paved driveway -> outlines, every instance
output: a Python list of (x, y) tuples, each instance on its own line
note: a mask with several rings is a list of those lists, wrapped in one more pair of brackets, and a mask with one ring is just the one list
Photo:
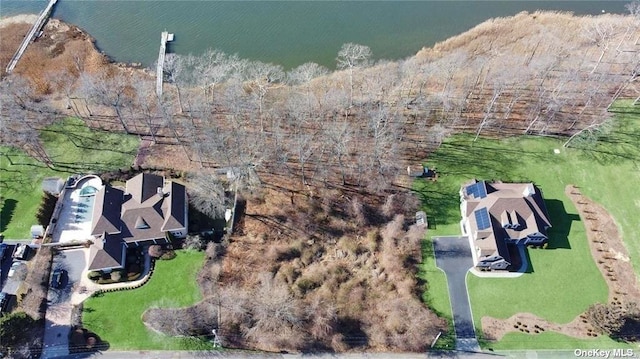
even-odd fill
[(83, 271), (86, 265), (84, 249), (70, 249), (62, 252), (54, 257), (52, 271), (59, 268), (66, 270), (68, 274), (63, 280), (61, 289), (49, 288), (48, 297), (49, 304), (47, 308), (45, 319), (44, 349), (42, 355), (42, 359), (65, 355), (69, 355), (68, 346), (68, 338), (73, 307), (71, 300), (71, 295), (77, 288)]
[(466, 276), (468, 271), (473, 265), (473, 260), (467, 237), (435, 237), (433, 241), (437, 267), (443, 270), (446, 274), (450, 299), (452, 308), (454, 325), (456, 337), (459, 345), (464, 345), (466, 348), (457, 348), (465, 350), (472, 349), (477, 346), (476, 338), (466, 284)]

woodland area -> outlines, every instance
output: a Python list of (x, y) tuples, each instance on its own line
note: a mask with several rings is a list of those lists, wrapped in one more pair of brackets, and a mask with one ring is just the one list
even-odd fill
[[(420, 202), (411, 194), (405, 166), (423, 160), (449, 133), (472, 130), (477, 136), (543, 135), (566, 136), (595, 133), (608, 119), (607, 108), (617, 97), (638, 98), (636, 82), (640, 45), (640, 5), (629, 5), (632, 14), (579, 17), (564, 13), (535, 12), (491, 20), (405, 60), (373, 63), (369, 47), (348, 43), (337, 53), (337, 72), (309, 62), (287, 72), (279, 65), (247, 60), (212, 49), (200, 55), (167, 55), (163, 98), (156, 98), (153, 72), (112, 63), (88, 46), (92, 40), (76, 28), (53, 21), (53, 35), (31, 47), (13, 74), (1, 81), (2, 111), (1, 143), (22, 149), (48, 166), (56, 167), (37, 137), (39, 129), (65, 116), (79, 117), (94, 128), (141, 136), (142, 167), (169, 168), (214, 181), (215, 169), (233, 168), (233, 187), (243, 196), (244, 215), (240, 217), (236, 234), (225, 244), (208, 246), (208, 260), (199, 276), (204, 302), (184, 311), (149, 310), (144, 319), (150, 327), (173, 334), (203, 334), (203, 328), (218, 324), (225, 345), (271, 350), (324, 348), (338, 351), (367, 348), (377, 350), (423, 351), (446, 324), (427, 308), (419, 297), (429, 286), (414, 279), (420, 261), (423, 230), (411, 225)], [(176, 317), (193, 319), (189, 328), (170, 328)], [(0, 44), (3, 54), (14, 44), (4, 37)]]

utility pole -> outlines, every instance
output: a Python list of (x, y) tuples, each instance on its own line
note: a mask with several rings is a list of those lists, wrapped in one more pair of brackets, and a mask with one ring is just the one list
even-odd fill
[(214, 348), (222, 348), (220, 340), (217, 334), (217, 329), (212, 329), (212, 333), (214, 338), (213, 339), (213, 344)]
[(214, 348), (220, 348), (222, 347), (220, 337), (219, 339), (218, 333), (218, 329), (220, 328), (221, 324), (221, 306), (220, 299), (218, 296), (218, 317), (217, 326), (219, 328), (214, 329), (212, 329), (213, 340), (213, 344)]

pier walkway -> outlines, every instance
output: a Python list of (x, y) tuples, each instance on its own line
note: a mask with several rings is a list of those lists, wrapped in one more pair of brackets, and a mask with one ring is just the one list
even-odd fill
[(174, 40), (174, 34), (165, 31), (161, 33), (161, 44), (157, 64), (156, 93), (159, 99), (162, 96), (163, 86), (164, 63), (166, 51), (166, 43)]
[(50, 0), (47, 6), (41, 13), (29, 32), (28, 32), (20, 46), (10, 61), (6, 68), (6, 73), (11, 73), (15, 67), (30, 43), (35, 37), (42, 29), (44, 25), (49, 18), (51, 14), (52, 10), (54, 6), (58, 0)]

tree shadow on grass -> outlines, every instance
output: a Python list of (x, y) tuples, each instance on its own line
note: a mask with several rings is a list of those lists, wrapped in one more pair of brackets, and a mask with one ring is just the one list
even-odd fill
[(473, 178), (489, 179), (493, 178), (505, 181), (521, 181), (522, 179), (513, 177), (514, 172), (513, 169), (515, 163), (520, 163), (524, 157), (529, 158), (538, 158), (543, 159), (544, 156), (539, 152), (525, 151), (520, 148), (510, 148), (502, 147), (484, 146), (480, 143), (476, 144), (462, 141), (443, 143), (440, 149), (433, 155), (432, 159), (436, 164), (442, 175), (450, 174)]
[(3, 201), (2, 208), (0, 211), (0, 233), (6, 231), (8, 225), (13, 217), (14, 212), (18, 201), (14, 199), (8, 198)]
[(73, 358), (94, 356), (95, 353), (107, 351), (110, 347), (110, 343), (101, 339), (97, 334), (85, 328), (79, 327), (72, 327), (69, 333), (69, 350), (70, 354), (76, 354)]
[(460, 200), (458, 192), (454, 190), (449, 190), (443, 186), (439, 186), (430, 182), (425, 181), (424, 185), (420, 186), (416, 191), (419, 197), (427, 215), (427, 219), (430, 229), (435, 229), (437, 225), (444, 225), (449, 224), (449, 219), (454, 218), (458, 222)]
[(576, 214), (567, 213), (563, 202), (556, 199), (546, 199), (545, 202), (552, 226), (549, 230), (548, 235), (549, 239), (546, 249), (571, 249), (571, 245), (569, 241), (569, 235), (573, 221), (580, 221), (580, 217)]

